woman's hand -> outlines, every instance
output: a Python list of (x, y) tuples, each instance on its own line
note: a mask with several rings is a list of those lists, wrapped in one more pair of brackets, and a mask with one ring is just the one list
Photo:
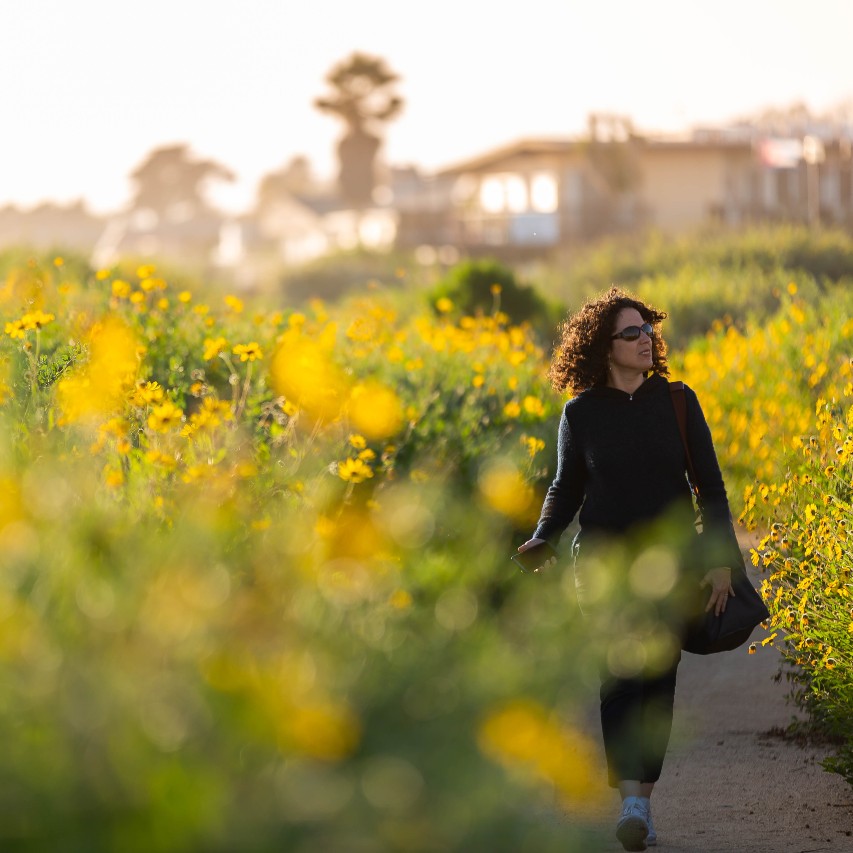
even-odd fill
[(711, 586), (711, 595), (705, 609), (706, 613), (713, 608), (716, 616), (725, 611), (727, 602), (729, 596), (736, 596), (731, 583), (731, 569), (727, 567), (720, 567), (709, 570), (700, 583), (700, 587)]
[[(537, 538), (532, 538), (517, 548), (518, 552), (523, 552), (545, 541), (545, 540)], [(541, 565), (534, 569), (533, 572), (538, 572), (542, 569), (548, 568), (556, 564), (557, 558), (552, 556)]]

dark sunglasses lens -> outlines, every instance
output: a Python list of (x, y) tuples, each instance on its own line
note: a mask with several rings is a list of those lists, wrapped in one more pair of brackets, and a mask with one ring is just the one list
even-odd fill
[(652, 337), (653, 333), (653, 328), (648, 322), (639, 327), (635, 325), (628, 326), (619, 333), (613, 336), (628, 341), (636, 341), (640, 336), (641, 332), (646, 334), (647, 336)]

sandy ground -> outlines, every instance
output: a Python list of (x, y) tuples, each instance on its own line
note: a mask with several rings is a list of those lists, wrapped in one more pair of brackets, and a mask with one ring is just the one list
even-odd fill
[[(785, 679), (773, 681), (779, 667), (779, 654), (770, 647), (749, 656), (745, 646), (736, 651), (704, 657), (685, 654), (680, 665), (673, 733), (662, 777), (651, 800), (659, 841), (655, 849), (669, 853), (815, 853), (819, 851), (853, 853), (853, 790), (840, 776), (824, 771), (819, 762), (827, 750), (816, 745), (801, 746), (768, 733), (774, 727), (786, 728), (798, 711), (787, 699), (789, 687)], [(614, 791), (612, 804), (589, 817), (607, 827), (606, 840), (590, 833), (588, 850), (608, 853), (623, 850), (612, 834), (620, 802)], [(764, 632), (757, 628), (756, 637), (764, 637)]]

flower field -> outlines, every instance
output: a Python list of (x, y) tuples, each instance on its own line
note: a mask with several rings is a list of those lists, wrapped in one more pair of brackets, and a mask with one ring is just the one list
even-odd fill
[(364, 849), (566, 849), (566, 831), (556, 838), (537, 816), (543, 783), (572, 809), (601, 794), (587, 739), (572, 722), (590, 679), (564, 652), (574, 633), (570, 588), (556, 578), (520, 585), (508, 557), (535, 521), (560, 402), (542, 384), (543, 350), (527, 328), (510, 326), (501, 313), (455, 321), (431, 314), (401, 317), (379, 297), (332, 311), (318, 303), (305, 313), (254, 310), (232, 295), (209, 298), (173, 287), (152, 268), (72, 274), (60, 260), (9, 272), (0, 297), (3, 312), (0, 546), (0, 726), (8, 747), (0, 764), (0, 836), (4, 844), (47, 850), (61, 837), (66, 850), (184, 850), (283, 849), (295, 850)]
[[(568, 827), (541, 820), (543, 795), (581, 821), (586, 803), (605, 795), (596, 756), (578, 716), (599, 688), (594, 663), (568, 651), (583, 644), (570, 573), (520, 578), (507, 557), (529, 534), (553, 471), (556, 424), (562, 402), (546, 385), (546, 344), (501, 312), (499, 287), (488, 316), (457, 316), (451, 303), (406, 310), (380, 292), (337, 305), (280, 310), (212, 290), (174, 284), (153, 266), (96, 271), (53, 258), (10, 269), (0, 290), (4, 334), (0, 348), (0, 726), (6, 747), (0, 766), (0, 841), (25, 849), (114, 850), (581, 850)], [(849, 562), (851, 416), (850, 299), (803, 299), (795, 284), (777, 295), (772, 313), (739, 326), (719, 324), (673, 358), (674, 374), (696, 388), (710, 421), (737, 513), (769, 535), (755, 554), (765, 568), (776, 643), (799, 665), (812, 702), (834, 720), (851, 705)]]
[(796, 285), (791, 283), (777, 312), (765, 320), (749, 324), (743, 331), (721, 327), (690, 347), (681, 360), (682, 375), (698, 391), (711, 426), (735, 505), (740, 498), (741, 524), (764, 535), (751, 554), (753, 563), (767, 574), (760, 586), (772, 616), (761, 645), (775, 644), (783, 651), (799, 704), (807, 709), (822, 731), (838, 739), (837, 755), (826, 763), (853, 784), (853, 591), (850, 534), (853, 515), (853, 298), (845, 290), (808, 304), (799, 298)]

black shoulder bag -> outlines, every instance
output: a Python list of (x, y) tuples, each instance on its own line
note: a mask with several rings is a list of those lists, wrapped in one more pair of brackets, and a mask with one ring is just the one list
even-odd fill
[[(747, 576), (742, 555), (732, 527), (730, 534), (729, 556), (723, 564), (731, 567), (731, 583), (736, 596), (728, 598), (725, 611), (717, 617), (713, 611), (705, 612), (705, 602), (701, 602), (694, 612), (699, 614), (689, 621), (682, 642), (683, 650), (697, 654), (708, 654), (735, 649), (747, 641), (755, 627), (770, 616), (765, 604)], [(701, 498), (687, 440), (687, 408), (683, 382), (670, 382), (670, 390), (685, 454), (687, 475), (696, 501), (700, 517), (702, 511)], [(704, 597), (706, 590), (698, 587)]]

